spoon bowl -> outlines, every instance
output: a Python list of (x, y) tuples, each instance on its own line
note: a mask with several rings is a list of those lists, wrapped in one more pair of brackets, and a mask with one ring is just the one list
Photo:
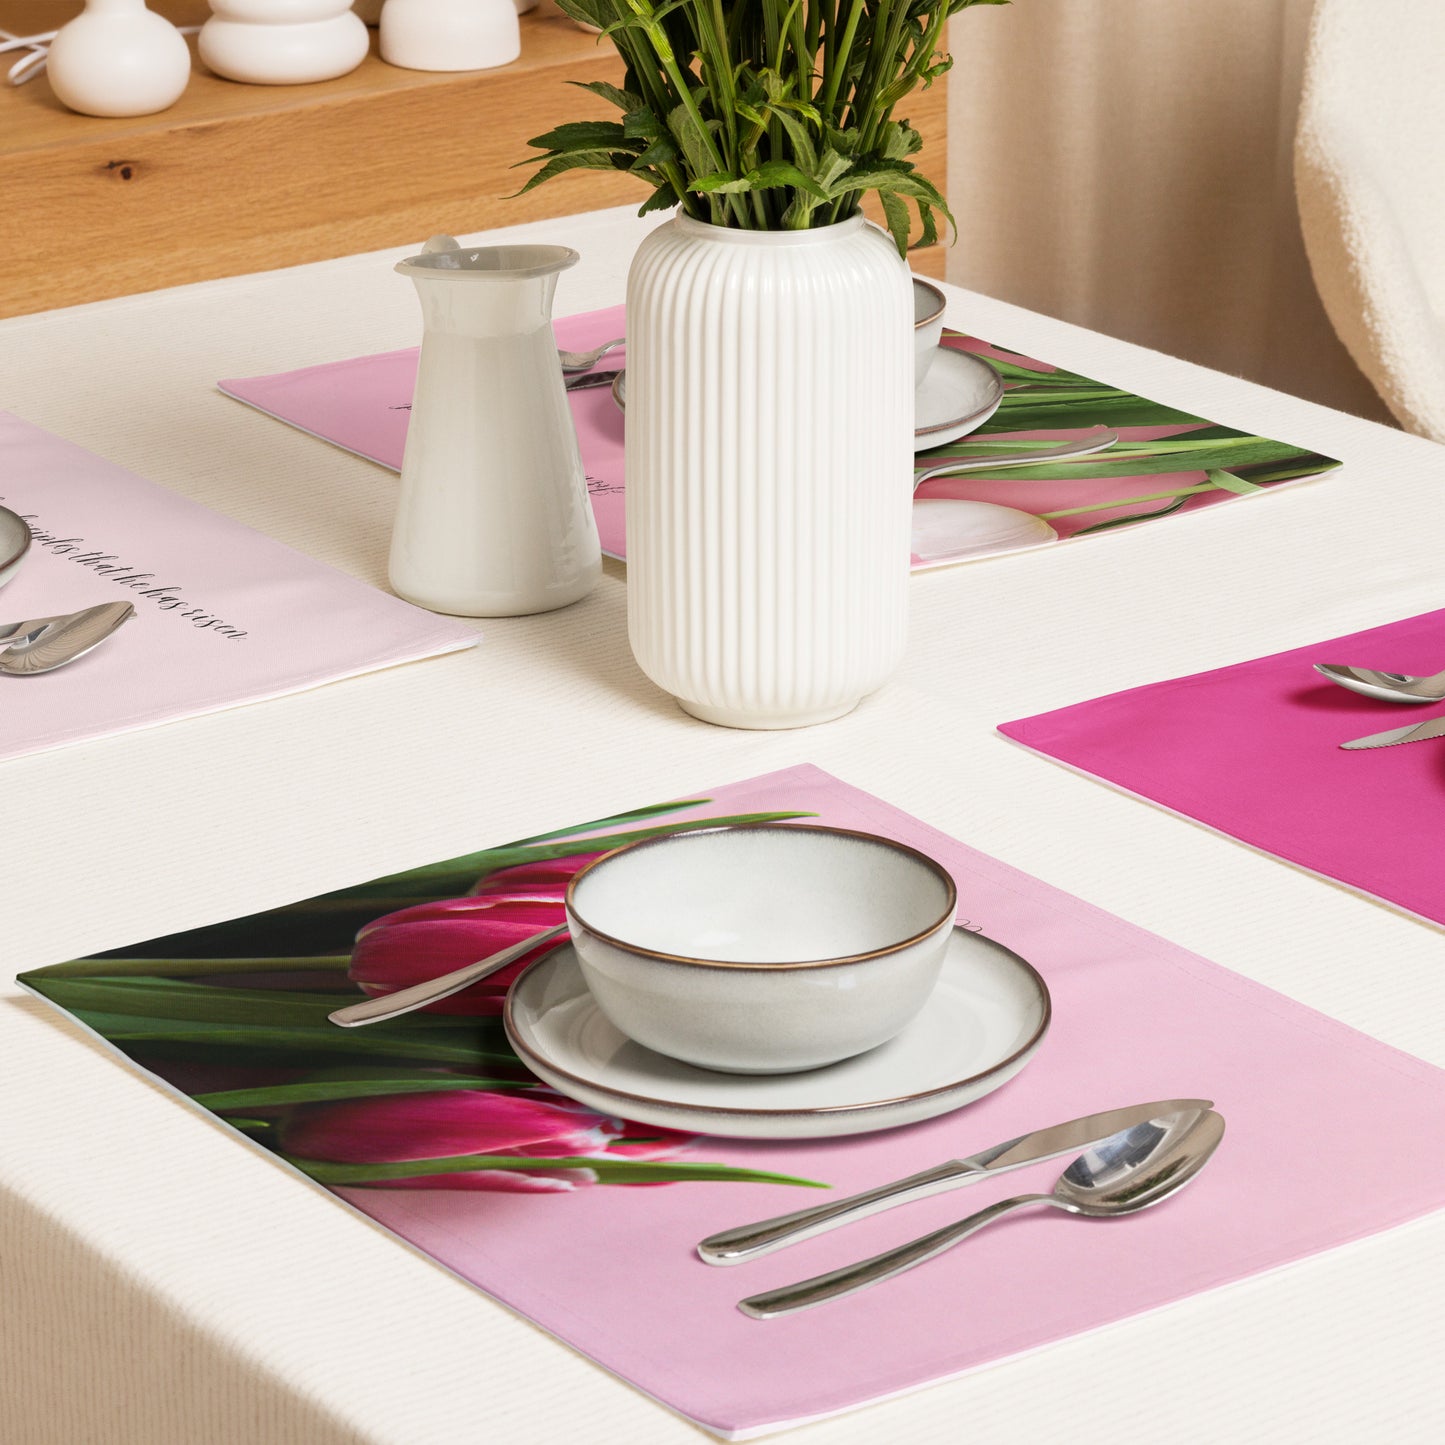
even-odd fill
[(1123, 1217), (1166, 1200), (1198, 1175), (1223, 1139), (1224, 1120), (1216, 1111), (1189, 1109), (1119, 1131), (1077, 1157), (1060, 1176), (1050, 1194), (1024, 1194), (987, 1207), (961, 1221), (870, 1259), (742, 1300), (738, 1309), (753, 1318), (766, 1319), (807, 1309), (856, 1292), (929, 1261), (997, 1219), (1034, 1204), (1047, 1205), (1081, 1217), (1096, 1219)]
[(76, 660), (100, 645), (121, 626), (135, 616), (135, 606), (128, 602), (112, 602), (93, 607), (68, 615), (18, 624), (21, 630), (0, 642), (0, 674), (14, 676), (35, 675), (49, 672)]
[(587, 371), (609, 352), (625, 343), (625, 338), (615, 338), (587, 351), (570, 351), (559, 349), (558, 355), (562, 371), (566, 374)]
[(1430, 675), (1418, 676), (1343, 665), (1316, 663), (1315, 670), (1341, 687), (1376, 700), (1423, 704), (1445, 700), (1445, 672)]

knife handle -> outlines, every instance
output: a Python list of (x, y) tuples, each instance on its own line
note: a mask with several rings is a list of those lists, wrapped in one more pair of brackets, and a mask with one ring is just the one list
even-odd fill
[(946, 1191), (983, 1176), (987, 1172), (957, 1161), (950, 1161), (911, 1176), (818, 1206), (712, 1234), (697, 1245), (697, 1253), (704, 1262), (715, 1265), (738, 1264), (889, 1208)]

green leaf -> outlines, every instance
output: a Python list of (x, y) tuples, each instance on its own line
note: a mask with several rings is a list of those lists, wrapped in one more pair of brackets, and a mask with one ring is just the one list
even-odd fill
[(901, 255), (907, 251), (911, 227), (911, 220), (907, 206), (904, 201), (892, 193), (885, 192), (880, 194), (880, 200), (888, 229)]
[(642, 216), (654, 211), (666, 209), (677, 206), (680, 202), (678, 197), (670, 184), (663, 184), (655, 189), (651, 196), (641, 206), (637, 214)]
[(536, 1088), (533, 1079), (501, 1079), (433, 1074), (399, 1074), (394, 1077), (316, 1080), (197, 1094), (192, 1096), (194, 1102), (214, 1112), (282, 1106), (365, 1097), (461, 1091), (503, 1091)]
[(600, 30), (616, 17), (616, 7), (612, 0), (557, 0), (558, 8), (570, 18)]
[(320, 971), (345, 973), (350, 967), (350, 954), (317, 956), (207, 959), (89, 958), (61, 963), (20, 975), (19, 980), (38, 988), (44, 981), (59, 978), (80, 978), (169, 977), (199, 975), (249, 974), (270, 972), (289, 973)]
[(998, 411), (976, 434), (981, 435), (1003, 432), (1045, 430), (1063, 430), (1103, 425), (1115, 429), (1126, 426), (1163, 426), (1198, 422), (1198, 417), (1143, 398), (1122, 398), (1103, 405), (1093, 402), (1076, 404), (1033, 401), (1025, 397), (1012, 404), (1007, 391)]
[(802, 191), (820, 201), (827, 198), (823, 189), (791, 163), (771, 160), (739, 177), (718, 173), (703, 176), (693, 183), (692, 190), (701, 193), (734, 194), (789, 187)]
[(282, 1154), (282, 1158), (320, 1183), (331, 1185), (358, 1185), (448, 1173), (487, 1170), (526, 1172), (583, 1169), (594, 1171), (600, 1183), (616, 1184), (697, 1181), (724, 1181), (783, 1184), (814, 1188), (830, 1187), (815, 1181), (791, 1176), (718, 1164), (677, 1161), (648, 1161), (618, 1157), (570, 1156), (554, 1158), (472, 1155), (384, 1164), (342, 1164)]
[(638, 138), (653, 140), (668, 134), (667, 128), (654, 112), (645, 106), (640, 106), (625, 117), (622, 123), (625, 137)]
[(73, 1012), (90, 1011), (155, 1020), (198, 1022), (222, 1025), (301, 1025), (335, 1029), (326, 1022), (329, 1012), (362, 996), (355, 990), (322, 995), (280, 990), (230, 989), (164, 979), (133, 978), (119, 979), (50, 977), (35, 984), (48, 999)]
[(639, 96), (606, 82), (600, 81), (588, 82), (570, 81), (566, 83), (598, 95), (623, 111), (630, 114), (644, 108), (644, 103)]
[(568, 153), (601, 149), (614, 150), (621, 147), (627, 135), (622, 122), (606, 121), (584, 121), (563, 124), (550, 131), (526, 142), (531, 147), (551, 153)]
[(716, 154), (709, 131), (718, 127), (715, 121), (711, 127), (699, 123), (694, 111), (687, 104), (679, 104), (669, 114), (667, 119), (668, 127), (679, 146), (690, 170), (697, 176), (709, 175), (716, 170)]
[(571, 170), (582, 169), (616, 170), (612, 151), (598, 149), (585, 151), (576, 151), (550, 159), (517, 191), (507, 198), (514, 198), (525, 194), (546, 181)]
[(476, 1035), (438, 1033), (429, 1037), (411, 1030), (390, 1032), (384, 1024), (358, 1031), (335, 1028), (275, 1027), (154, 1019), (77, 1009), (74, 1016), (108, 1041), (125, 1047), (127, 1053), (163, 1052), (167, 1055), (213, 1061), (218, 1051), (225, 1051), (231, 1061), (263, 1058), (268, 1065), (283, 1059), (305, 1067), (332, 1056), (358, 1055), (368, 1061), (394, 1058), (478, 1068), (490, 1062), (521, 1066), (508, 1047), (478, 1030)]
[(1218, 488), (1240, 495), (1249, 495), (1263, 490), (1260, 486), (1221, 469), (1211, 468), (1206, 471), (1207, 479)]

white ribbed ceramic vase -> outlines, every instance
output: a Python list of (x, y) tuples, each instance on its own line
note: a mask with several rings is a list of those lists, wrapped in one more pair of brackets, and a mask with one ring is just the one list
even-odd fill
[(698, 719), (744, 728), (795, 728), (840, 717), (885, 681), (900, 660), (906, 641), (913, 426), (913, 315), (910, 274), (887, 236), (858, 216), (814, 231), (772, 232), (726, 229), (678, 216), (645, 238), (632, 264), (627, 291), (626, 502), (629, 635), (642, 670)]

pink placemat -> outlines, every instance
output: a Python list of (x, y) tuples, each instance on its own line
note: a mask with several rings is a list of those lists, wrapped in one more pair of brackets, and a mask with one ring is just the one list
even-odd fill
[[(964, 501), (993, 503), (1045, 517), (1059, 538), (1068, 540), (1139, 521), (1218, 504), (1332, 469), (1339, 463), (1304, 447), (1244, 433), (951, 330), (944, 333), (944, 346), (984, 357), (1001, 373), (1007, 390), (997, 413), (974, 433), (917, 457), (918, 468), (936, 465), (952, 456), (1018, 449), (1024, 444), (1084, 439), (1102, 427), (1115, 431), (1120, 441), (1107, 452), (1080, 461), (974, 472), (924, 482), (915, 493), (912, 563), (921, 570), (1040, 545), (1036, 534), (985, 550), (960, 551), (957, 510), (931, 504)], [(411, 348), (277, 374), (220, 381), (221, 390), (285, 422), (399, 472), (401, 466), (419, 351)], [(572, 392), (570, 399), (602, 547), (612, 557), (625, 558), (623, 415), (606, 387)], [(625, 308), (615, 307), (557, 320), (554, 329), (560, 347), (583, 350), (624, 334)], [(625, 366), (625, 349), (606, 356), (598, 371)]]
[(1437, 611), (1220, 669), (1136, 688), (1002, 725), (999, 731), (1023, 745), (1298, 866), (1436, 924), (1445, 924), (1445, 742), (1426, 742), (1375, 750), (1341, 751), (1342, 742), (1435, 715), (1429, 707), (1372, 701), (1330, 683), (1312, 668), (1320, 661), (1420, 674), (1437, 670), (1445, 643), (1445, 611)]
[(283, 695), (372, 670), (472, 646), (479, 640), (475, 630), (402, 602), (8, 413), (0, 412), (0, 503), (25, 518), (35, 537), (17, 574), (0, 592), (0, 618), (7, 622), (54, 615), (117, 600), (131, 601), (138, 614), (97, 650), (44, 677), (0, 679), (0, 760)]
[[(1215, 1160), (1183, 1194), (1126, 1222), (1085, 1223), (1045, 1210), (995, 1227), (927, 1266), (861, 1295), (792, 1317), (757, 1323), (734, 1309), (737, 1298), (876, 1252), (1002, 1198), (1050, 1186), (1062, 1164), (1044, 1164), (874, 1218), (738, 1268), (710, 1268), (694, 1257), (694, 1242), (715, 1230), (818, 1202), (818, 1192), (783, 1183), (693, 1177), (639, 1188), (607, 1183), (608, 1173), (648, 1159), (668, 1179), (675, 1142), (590, 1115), (591, 1146), (576, 1142), (585, 1121), (568, 1122), (563, 1145), (520, 1130), (548, 1107), (507, 1096), (447, 1140), (454, 1156), (468, 1140), (495, 1157), (506, 1135), (530, 1176), (433, 1175), (411, 1188), (331, 1184), (338, 1197), (672, 1409), (725, 1437), (743, 1438), (911, 1390), (1372, 1234), (1445, 1205), (1445, 1073), (1010, 868), (811, 766), (800, 766), (668, 805), (539, 837), (261, 915), (22, 976), (24, 985), (87, 1025), (142, 1067), (242, 1127), (314, 1177), (326, 1176), (297, 1155), (329, 1135), (332, 1159), (375, 1153), (381, 1115), (420, 1134), (457, 1118), (454, 1094), (316, 1104), (298, 1133), (257, 1103), (281, 1059), (303, 1090), (336, 1092), (351, 1069), (373, 1096), (405, 1050), (476, 1050), (472, 1071), (504, 1077), (508, 1068), (490, 1020), (432, 1014), (344, 1034), (323, 1022), (346, 985), (253, 973), (268, 954), (341, 954), (361, 919), (411, 903), (429, 889), (491, 888), (527, 858), (587, 847), (598, 834), (767, 810), (808, 816), (905, 840), (942, 860), (958, 882), (963, 919), (1035, 963), (1053, 993), (1054, 1023), (1034, 1061), (1001, 1090), (950, 1116), (889, 1132), (809, 1143), (692, 1139), (681, 1152), (697, 1166), (799, 1176), (848, 1193), (1085, 1112), (1164, 1097), (1212, 1097), (1229, 1127)], [(199, 954), (241, 957), (238, 967), (206, 981)], [(295, 1052), (306, 1030), (320, 1030), (312, 1074)], [(556, 1152), (597, 1155), (597, 1179), (586, 1178), (588, 1158), (536, 1159)], [(1339, 1188), (1339, 1159), (1368, 1188)], [(182, 998), (174, 1019), (144, 1017)]]

